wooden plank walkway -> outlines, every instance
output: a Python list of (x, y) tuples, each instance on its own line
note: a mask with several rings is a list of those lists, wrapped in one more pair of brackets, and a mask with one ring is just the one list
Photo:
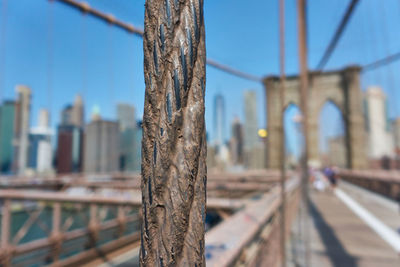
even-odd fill
[[(313, 192), (311, 196), (310, 210), (311, 218), (311, 266), (324, 266), (345, 267), (349, 266), (372, 267), (376, 266), (383, 267), (396, 267), (400, 266), (400, 258), (391, 246), (390, 246), (358, 217), (340, 200), (332, 193), (324, 192), (321, 193)], [(362, 198), (359, 194), (357, 198)]]

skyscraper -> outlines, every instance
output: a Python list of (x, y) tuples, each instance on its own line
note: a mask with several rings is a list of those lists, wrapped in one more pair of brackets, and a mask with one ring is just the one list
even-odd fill
[(15, 123), (15, 111), (16, 103), (13, 101), (5, 101), (0, 107), (0, 173), (8, 173), (12, 171), (13, 155), (13, 142)]
[(135, 128), (136, 126), (135, 113), (135, 107), (132, 105), (124, 103), (119, 103), (117, 106), (117, 114), (120, 130), (123, 131), (126, 129), (131, 128)]
[(245, 166), (250, 169), (258, 169), (265, 168), (266, 163), (265, 156), (265, 145), (258, 135), (258, 129), (257, 106), (257, 96), (255, 90), (248, 90), (244, 92), (244, 110), (245, 116), (244, 129), (244, 136)]
[(58, 128), (57, 149), (56, 160), (57, 173), (63, 173), (80, 172), (82, 171), (83, 157), (83, 142), (84, 144), (83, 135), (84, 137), (82, 128), (72, 125), (59, 125)]
[(392, 125), (393, 132), (394, 142), (395, 151), (397, 156), (400, 156), (400, 118), (395, 118), (397, 119), (393, 120)]
[(133, 163), (133, 171), (140, 172), (141, 170), (141, 154), (142, 134), (143, 134), (142, 127), (142, 121), (138, 121), (136, 124), (135, 131), (135, 139), (134, 143), (135, 149), (134, 147), (135, 155), (134, 157), (135, 159)]
[(60, 125), (73, 125), (72, 120), (72, 116), (73, 106), (69, 104), (63, 108), (61, 112), (61, 116), (60, 121), (61, 121)]
[(71, 115), (71, 124), (76, 126), (79, 127), (83, 127), (84, 125), (84, 105), (82, 97), (79, 95), (78, 94), (75, 98), (74, 105), (72, 106)]
[(81, 172), (83, 167), (83, 155), (84, 137), (83, 133), (84, 119), (84, 106), (82, 98), (79, 95), (75, 97), (74, 105), (68, 105), (61, 111), (61, 123), (58, 127), (57, 150), (56, 159), (57, 173)]
[(16, 103), (15, 129), (14, 136), (14, 168), (13, 166), (14, 171), (23, 174), (26, 170), (28, 158), (29, 138), (30, 111), (31, 105), (31, 91), (29, 87), (22, 85), (17, 85), (16, 90), (18, 94), (18, 99)]
[(251, 149), (255, 147), (258, 143), (258, 136), (257, 132), (258, 130), (257, 107), (257, 99), (256, 92), (252, 90), (246, 90), (244, 93), (244, 108), (245, 118), (244, 125), (245, 129), (244, 134), (244, 140), (245, 149)]
[(230, 144), (231, 154), (231, 159), (233, 164), (236, 165), (243, 164), (244, 155), (243, 146), (243, 128), (241, 123), (238, 117), (235, 117), (232, 124), (232, 136)]
[(73, 105), (69, 104), (70, 105), (65, 106), (61, 113), (61, 125), (71, 125), (79, 127), (83, 127), (84, 125), (84, 106), (83, 101), (80, 95), (75, 96), (74, 104)]
[(380, 159), (385, 156), (389, 156), (390, 157), (394, 156), (393, 138), (390, 132), (390, 126), (389, 124), (387, 107), (386, 96), (380, 87), (371, 87), (366, 90), (365, 96), (365, 106), (367, 129), (368, 133), (369, 147), (369, 157), (372, 159)]
[(215, 140), (215, 144), (217, 148), (217, 153), (220, 146), (224, 144), (225, 118), (225, 107), (224, 98), (221, 94), (217, 94), (215, 97), (214, 102), (214, 131), (216, 136)]
[(99, 118), (89, 123), (86, 127), (85, 134), (84, 157), (84, 171), (91, 173), (114, 172), (119, 170), (119, 126), (117, 122), (103, 120)]
[(43, 109), (39, 111), (38, 126), (31, 129), (29, 137), (30, 142), (29, 153), (29, 159), (28, 166), (33, 169), (40, 173), (52, 171), (52, 160), (53, 154), (51, 140), (53, 134), (51, 129), (49, 126), (49, 112)]
[(135, 161), (140, 161), (140, 158), (137, 158), (135, 150), (136, 148), (135, 144), (136, 140), (136, 131), (135, 110), (134, 106), (128, 104), (124, 104), (120, 103), (117, 107), (117, 113), (119, 126), (120, 136), (120, 171), (129, 171), (131, 172), (135, 170)]

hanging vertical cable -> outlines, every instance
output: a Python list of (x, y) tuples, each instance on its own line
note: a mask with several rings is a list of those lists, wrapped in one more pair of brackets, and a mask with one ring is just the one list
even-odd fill
[(108, 71), (109, 83), (108, 92), (109, 96), (109, 100), (114, 106), (115, 102), (114, 96), (115, 91), (114, 76), (114, 62), (113, 43), (113, 29), (112, 24), (109, 24), (108, 33)]
[(0, 90), (0, 104), (5, 94), (5, 76), (6, 52), (6, 48), (7, 42), (6, 43), (7, 14), (7, 8), (8, 4), (7, 1), (9, 0), (2, 0), (1, 13), (1, 18), (0, 39)]
[(285, 0), (279, 0), (279, 27), (280, 31), (279, 36), (280, 58), (279, 57), (280, 65), (280, 82), (281, 86), (280, 90), (281, 112), (281, 155), (281, 178), (280, 182), (281, 188), (281, 210), (280, 233), (280, 246), (282, 267), (286, 267), (286, 215), (285, 217), (286, 209), (286, 197), (285, 186), (286, 178), (285, 161), (286, 157), (285, 134), (285, 118), (284, 114), (285, 110), (285, 79), (286, 81), (285, 72)]
[(48, 21), (47, 26), (48, 24), (47, 45), (47, 100), (47, 106), (49, 113), (49, 124), (52, 125), (51, 122), (52, 122), (52, 118), (51, 114), (52, 114), (53, 103), (52, 99), (53, 95), (53, 79), (54, 57), (54, 19), (53, 0), (49, 0), (48, 11)]
[(147, 0), (145, 6), (144, 63), (144, 72), (146, 85), (143, 124), (142, 165), (142, 219), (140, 266), (205, 266), (205, 252), (204, 233), (206, 209), (206, 143), (204, 110), (206, 53), (205, 52), (205, 35), (203, 19), (203, 0)]
[(309, 194), (308, 189), (309, 172), (308, 171), (308, 159), (309, 141), (308, 128), (309, 124), (308, 111), (309, 84), (308, 75), (308, 61), (307, 38), (307, 18), (306, 14), (307, 0), (297, 0), (297, 8), (298, 40), (299, 61), (300, 77), (300, 104), (303, 117), (302, 120), (302, 128), (304, 140), (304, 148), (301, 163), (302, 174), (301, 175), (302, 201), (302, 205), (304, 209), (303, 216), (303, 229), (305, 252), (305, 266), (310, 266), (311, 261), (310, 244), (310, 235), (308, 219)]
[[(394, 114), (399, 115), (399, 109), (395, 102), (398, 98), (397, 90), (395, 90), (395, 77), (393, 71), (393, 69), (391, 65), (387, 65), (388, 70), (386, 73), (387, 82), (388, 88), (389, 86), (388, 91), (391, 95), (386, 99), (392, 99), (394, 104), (390, 105), (389, 105), (391, 109)], [(387, 14), (385, 9), (386, 9), (385, 1), (382, 1), (382, 4), (379, 4), (380, 11), (382, 19), (383, 26), (382, 27), (381, 33), (384, 47), (386, 56), (390, 56), (390, 50), (389, 46), (390, 42), (390, 36), (388, 32)], [(393, 98), (389, 97), (393, 95)]]
[(87, 47), (88, 38), (87, 40), (87, 14), (83, 9), (82, 13), (81, 28), (81, 65), (82, 85), (81, 92), (84, 102), (87, 98), (87, 89), (88, 91), (87, 84), (88, 86), (87, 79), (87, 66), (88, 68), (87, 62), (88, 58)]
[[(377, 35), (375, 29), (375, 23), (374, 8), (371, 3), (371, 0), (367, 0), (368, 5), (367, 8), (367, 18), (370, 18), (367, 25), (369, 26), (368, 31), (371, 36), (372, 36), (372, 40), (370, 43), (372, 46), (373, 57), (375, 58), (379, 58), (378, 51)], [(376, 70), (375, 78), (375, 82), (377, 83), (381, 83), (383, 79), (382, 78), (382, 74), (380, 70)], [(375, 1), (372, 3), (376, 3)]]

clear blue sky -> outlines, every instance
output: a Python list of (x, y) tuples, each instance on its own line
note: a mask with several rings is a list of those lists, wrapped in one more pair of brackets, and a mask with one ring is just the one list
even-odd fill
[[(115, 118), (115, 103), (126, 102), (136, 105), (138, 118), (143, 114), (144, 90), (142, 40), (119, 29), (56, 2), (51, 5), (48, 0), (8, 0), (5, 40), (0, 40), (7, 59), (1, 63), (0, 96), (8, 99), (15, 98), (14, 88), (16, 84), (28, 84), (33, 90), (33, 109), (32, 124), (36, 123), (37, 111), (41, 107), (51, 109), (53, 126), (59, 122), (59, 111), (79, 93), (85, 97), (87, 120), (93, 105), (100, 105), (101, 113), (106, 118)], [(278, 73), (278, 0), (205, 0), (205, 13), (207, 52), (208, 57), (254, 75), (262, 76)], [(326, 69), (336, 69), (351, 64), (364, 64), (400, 50), (400, 38), (398, 31), (400, 24), (400, 0), (362, 0), (359, 5)], [(208, 67), (207, 74), (206, 118), (212, 139), (213, 97), (218, 92), (225, 96), (227, 111), (227, 137), (230, 123), (236, 114), (243, 119), (243, 89), (255, 89), (258, 95), (259, 127), (265, 127), (265, 103), (263, 87), (259, 84), (234, 77)], [(350, 0), (308, 0), (309, 66), (314, 69)], [(398, 93), (400, 62), (362, 76), (363, 90), (369, 85), (382, 85), (389, 97), (390, 113), (392, 117), (400, 115), (400, 93)], [(90, 5), (139, 27), (143, 27), (144, 13), (144, 0), (89, 0)], [(287, 48), (287, 73), (297, 73), (297, 63), (296, 0), (287, 0), (287, 30), (286, 34)], [(338, 130), (335, 116), (332, 120), (324, 120), (324, 137)], [(53, 48), (52, 72), (48, 71), (49, 46)], [(50, 26), (54, 28), (53, 43), (49, 42), (48, 34)], [(50, 76), (53, 82), (48, 95), (48, 80)], [(327, 116), (334, 113), (328, 106)], [(48, 23), (53, 16), (53, 24)]]

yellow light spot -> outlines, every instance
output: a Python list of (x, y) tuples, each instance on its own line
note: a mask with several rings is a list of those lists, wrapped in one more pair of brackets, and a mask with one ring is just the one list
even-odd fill
[(266, 129), (259, 129), (258, 131), (258, 135), (262, 138), (266, 138), (268, 135), (268, 133)]

